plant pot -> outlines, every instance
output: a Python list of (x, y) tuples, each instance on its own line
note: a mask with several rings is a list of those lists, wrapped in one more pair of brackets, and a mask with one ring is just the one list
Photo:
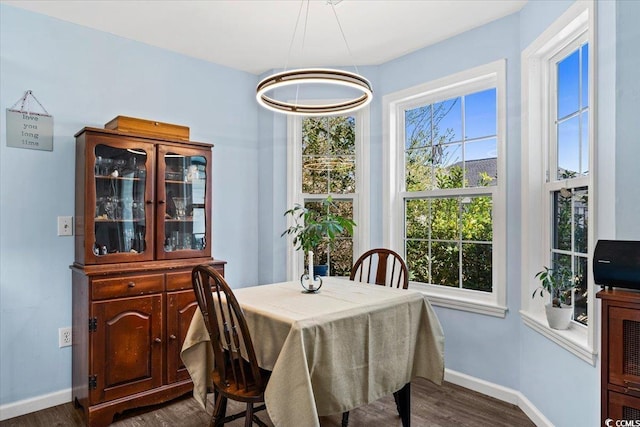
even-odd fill
[(563, 330), (568, 329), (572, 318), (573, 308), (572, 306), (553, 307), (551, 303), (545, 305), (545, 310), (547, 319), (549, 326), (553, 329)]
[(313, 267), (314, 272), (314, 276), (318, 276), (323, 277), (328, 276), (328, 265), (324, 264), (326, 265), (314, 265), (314, 269)]

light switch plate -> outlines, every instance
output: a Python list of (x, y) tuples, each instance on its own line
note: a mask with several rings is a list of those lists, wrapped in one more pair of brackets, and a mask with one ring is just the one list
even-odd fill
[(58, 236), (73, 236), (73, 216), (58, 216), (57, 221), (58, 219), (57, 226), (58, 232)]

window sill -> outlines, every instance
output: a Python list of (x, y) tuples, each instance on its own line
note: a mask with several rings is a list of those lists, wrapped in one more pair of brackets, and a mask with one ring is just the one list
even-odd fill
[(497, 317), (504, 318), (509, 308), (496, 304), (492, 301), (481, 301), (477, 299), (467, 298), (457, 295), (438, 293), (434, 292), (429, 286), (417, 284), (412, 282), (408, 288), (422, 292), (427, 298), (432, 305), (464, 311)]
[(597, 351), (588, 345), (588, 333), (587, 328), (583, 328), (572, 324), (567, 330), (557, 330), (549, 327), (544, 313), (533, 313), (520, 311), (521, 316), (525, 325), (544, 336), (591, 365), (595, 366)]

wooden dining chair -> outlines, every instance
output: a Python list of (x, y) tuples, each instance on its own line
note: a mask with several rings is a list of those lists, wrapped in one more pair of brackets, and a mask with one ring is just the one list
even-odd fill
[[(404, 260), (399, 254), (391, 250), (383, 248), (376, 248), (368, 251), (361, 255), (355, 263), (350, 273), (350, 280), (354, 280), (384, 286), (407, 289), (409, 282), (408, 269)], [(342, 420), (342, 427), (348, 427), (349, 411), (343, 413)], [(399, 414), (401, 413), (400, 409), (398, 392), (394, 392), (394, 397)]]
[(350, 280), (354, 280), (386, 286), (407, 289), (409, 284), (408, 269), (404, 260), (399, 254), (389, 249), (381, 248), (376, 248), (368, 251), (361, 255), (355, 263), (350, 273)]
[[(198, 305), (202, 313), (209, 335), (214, 357), (214, 369), (212, 375), (214, 388), (215, 404), (210, 426), (215, 427), (236, 419), (245, 416), (245, 427), (251, 427), (253, 422), (262, 427), (267, 427), (254, 413), (266, 408), (264, 404), (254, 408), (254, 404), (264, 403), (264, 392), (270, 373), (259, 368), (254, 349), (244, 315), (231, 289), (222, 276), (214, 269), (207, 265), (195, 266), (192, 272), (192, 283)], [(226, 416), (227, 399), (246, 403), (246, 410), (234, 415)]]

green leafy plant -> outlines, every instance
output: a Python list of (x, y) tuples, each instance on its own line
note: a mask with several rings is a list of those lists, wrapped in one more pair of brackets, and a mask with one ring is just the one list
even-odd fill
[(283, 215), (293, 217), (294, 223), (281, 234), (281, 237), (288, 235), (293, 235), (293, 244), (296, 250), (303, 250), (305, 253), (314, 249), (323, 242), (327, 242), (328, 246), (332, 248), (335, 238), (345, 231), (348, 235), (353, 235), (353, 228), (357, 224), (351, 219), (332, 213), (333, 204), (332, 199), (329, 195), (322, 203), (322, 213), (311, 210), (299, 204), (288, 210)]
[(535, 274), (535, 278), (539, 279), (542, 285), (533, 291), (532, 298), (534, 298), (538, 292), (541, 297), (544, 297), (544, 290), (552, 296), (552, 305), (555, 307), (560, 307), (565, 304), (573, 288), (575, 287), (571, 273), (566, 267), (560, 266), (554, 269), (543, 266), (544, 269)]

